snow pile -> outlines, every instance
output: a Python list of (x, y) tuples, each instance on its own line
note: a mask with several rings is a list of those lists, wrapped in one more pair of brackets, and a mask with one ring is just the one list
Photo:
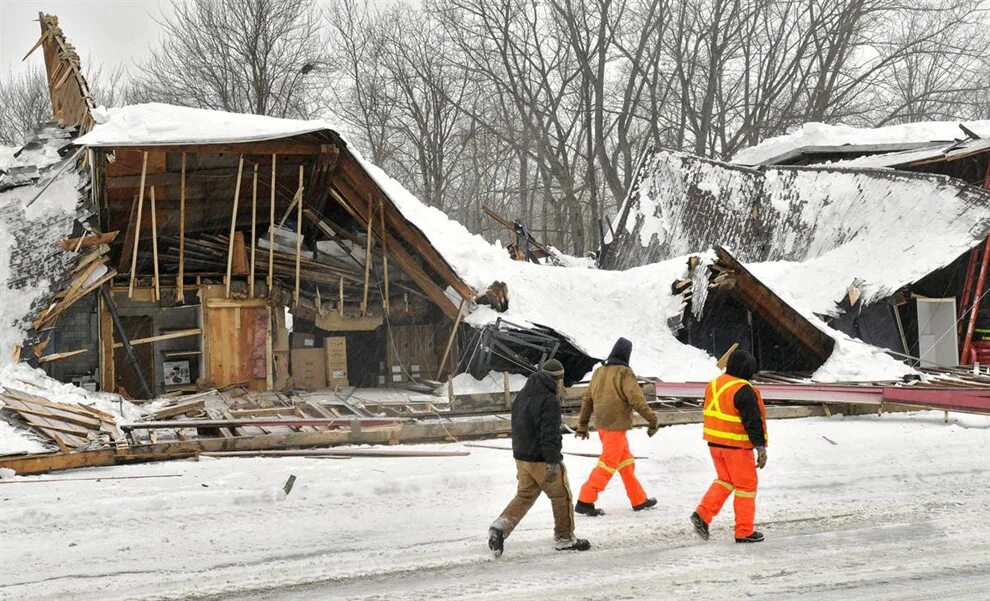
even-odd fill
[(116, 394), (88, 391), (72, 384), (60, 382), (50, 377), (41, 369), (32, 368), (24, 363), (4, 365), (0, 370), (0, 387), (10, 388), (42, 397), (53, 402), (88, 406), (112, 415), (119, 425), (131, 423), (143, 417), (145, 413), (138, 405), (125, 400)]
[(0, 144), (0, 172), (7, 171), (14, 162), (15, 160), (14, 154), (18, 149), (17, 147), (9, 146)]
[[(768, 139), (755, 146), (741, 150), (732, 159), (733, 163), (744, 165), (758, 165), (768, 162), (777, 157), (799, 149), (818, 146), (924, 144), (940, 141), (949, 141), (966, 138), (957, 121), (923, 122), (888, 126), (880, 128), (859, 128), (842, 125), (831, 125), (814, 122), (807, 123), (797, 130), (789, 134)], [(990, 120), (963, 122), (965, 126), (982, 137), (990, 137)]]
[[(499, 372), (490, 372), (484, 379), (478, 380), (468, 373), (463, 373), (454, 377), (452, 384), (454, 394), (479, 394), (504, 392), (504, 375)], [(512, 393), (521, 390), (527, 381), (527, 377), (519, 374), (509, 374), (509, 388)]]
[(105, 109), (99, 115), (101, 121), (90, 132), (76, 140), (76, 144), (87, 146), (117, 146), (138, 145), (146, 143), (165, 144), (209, 143), (227, 142), (232, 143), (274, 139), (336, 128), (321, 120), (306, 121), (192, 108), (159, 103), (148, 103)]
[(466, 284), (477, 290), (483, 290), (495, 280), (505, 281), (510, 293), (510, 310), (499, 314), (488, 307), (480, 307), (465, 320), (476, 327), (492, 323), (500, 316), (515, 323), (542, 325), (558, 332), (591, 357), (606, 358), (617, 337), (626, 337), (634, 343), (631, 366), (640, 376), (654, 376), (666, 380), (696, 381), (708, 379), (718, 374), (714, 359), (705, 352), (679, 342), (667, 324), (668, 319), (680, 314), (681, 298), (671, 295), (671, 282), (687, 274), (686, 257), (622, 272), (546, 266), (511, 260), (504, 250), (473, 234), (439, 210), (422, 203), (396, 181), (355, 153), (363, 166), (406, 218), (421, 230)]

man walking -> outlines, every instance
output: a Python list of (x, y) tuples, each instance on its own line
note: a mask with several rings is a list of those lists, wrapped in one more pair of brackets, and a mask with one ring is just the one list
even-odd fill
[[(709, 540), (709, 524), (720, 511), (730, 494), (734, 493), (735, 539), (736, 543), (756, 543), (764, 540), (764, 535), (754, 529), (756, 495), (758, 479), (756, 469), (765, 467), (767, 459), (766, 449), (767, 439), (765, 407), (759, 390), (748, 381), (757, 370), (756, 360), (749, 352), (738, 350), (730, 354), (725, 373), (710, 383), (705, 392), (703, 438), (707, 441), (717, 476), (690, 519), (698, 535), (705, 540)], [(755, 448), (756, 460), (752, 457)]]
[(497, 558), (502, 555), (505, 540), (533, 505), (542, 491), (550, 499), (554, 519), (555, 549), (587, 551), (590, 547), (588, 540), (575, 538), (572, 500), (566, 470), (562, 461), (561, 410), (559, 395), (563, 388), (564, 368), (559, 361), (552, 359), (542, 365), (540, 371), (531, 375), (513, 403), (511, 423), (513, 455), (515, 459), (518, 483), (517, 494), (489, 528), (489, 547)]
[(657, 502), (655, 498), (648, 498), (643, 488), (635, 476), (635, 459), (630, 450), (627, 438), (627, 431), (632, 428), (632, 412), (637, 411), (648, 423), (647, 436), (653, 436), (658, 429), (657, 417), (647, 404), (637, 379), (629, 365), (632, 343), (624, 338), (619, 338), (604, 365), (596, 369), (583, 399), (576, 436), (587, 440), (590, 417), (594, 414), (598, 433), (602, 443), (602, 450), (598, 463), (581, 489), (575, 511), (588, 516), (604, 515), (604, 511), (594, 506), (599, 494), (603, 491), (614, 474), (618, 473), (621, 477), (633, 510), (638, 511), (655, 506)]

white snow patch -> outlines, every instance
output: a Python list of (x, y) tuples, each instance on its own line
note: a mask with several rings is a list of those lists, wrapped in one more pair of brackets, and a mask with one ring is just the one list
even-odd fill
[[(495, 393), (504, 392), (504, 377), (502, 373), (493, 371), (481, 380), (475, 379), (471, 374), (463, 373), (454, 377), (452, 385), (454, 394), (472, 394)], [(512, 393), (521, 390), (527, 381), (527, 377), (519, 374), (509, 374), (509, 388)]]
[[(824, 146), (898, 144), (950, 141), (967, 137), (959, 127), (960, 121), (944, 121), (940, 122), (922, 122), (889, 126), (880, 128), (860, 128), (841, 125), (831, 125), (815, 122), (806, 123), (799, 129), (789, 134), (768, 139), (755, 146), (741, 150), (732, 159), (733, 163), (745, 165), (758, 165), (791, 151), (805, 147)], [(961, 122), (982, 137), (990, 137), (990, 120), (980, 121)]]
[(40, 368), (32, 368), (24, 363), (4, 365), (0, 370), (0, 387), (11, 388), (46, 398), (53, 402), (88, 406), (113, 415), (119, 425), (131, 423), (144, 416), (144, 411), (138, 406), (115, 394), (89, 391), (75, 385), (60, 382), (50, 377)]
[(14, 155), (19, 148), (11, 146), (0, 145), (0, 171), (7, 171), (14, 162), (16, 160)]

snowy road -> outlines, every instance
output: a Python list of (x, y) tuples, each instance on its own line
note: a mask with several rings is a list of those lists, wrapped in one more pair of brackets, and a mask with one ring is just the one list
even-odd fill
[[(712, 540), (704, 544), (689, 531), (686, 518), (713, 476), (697, 426), (666, 428), (651, 440), (640, 430), (632, 435), (633, 451), (650, 457), (637, 464), (646, 489), (661, 501), (656, 511), (631, 513), (617, 480), (599, 502), (610, 513), (602, 518), (578, 518), (578, 534), (593, 541), (587, 553), (552, 552), (549, 503), (543, 498), (509, 540), (503, 558), (492, 561), (485, 547), (487, 525), (512, 495), (515, 480), (509, 452), (473, 448), (469, 457), (426, 459), (229, 459), (96, 469), (49, 477), (183, 474), (174, 478), (0, 485), (0, 599), (451, 599), (610, 599), (633, 598), (696, 599), (742, 598), (839, 600), (990, 599), (990, 419), (955, 415), (947, 426), (939, 412), (844, 419), (840, 417), (771, 422), (770, 461), (762, 476), (757, 519), (769, 540), (761, 545), (739, 546), (731, 542), (731, 507), (714, 522)], [(595, 462), (590, 458), (567, 458), (572, 488), (576, 489)], [(277, 492), (290, 473), (299, 477), (293, 492), (283, 500)], [(566, 441), (567, 450), (597, 451), (597, 441)]]

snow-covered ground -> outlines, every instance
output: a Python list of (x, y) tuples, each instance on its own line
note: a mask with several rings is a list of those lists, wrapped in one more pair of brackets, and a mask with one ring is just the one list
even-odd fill
[[(578, 535), (591, 539), (593, 548), (585, 553), (553, 552), (549, 503), (542, 498), (512, 536), (501, 559), (491, 560), (486, 548), (486, 528), (513, 494), (515, 483), (510, 452), (452, 445), (415, 447), (470, 450), (470, 457), (358, 459), (210, 459), (85, 470), (23, 479), (175, 475), (169, 478), (0, 484), (0, 599), (417, 599), (718, 599), (733, 598), (843, 600), (990, 599), (990, 418), (954, 415), (946, 426), (939, 412), (847, 418), (837, 417), (771, 422), (770, 462), (761, 475), (757, 526), (768, 535), (765, 544), (738, 546), (731, 541), (731, 504), (713, 525), (713, 540), (705, 543), (693, 536), (686, 519), (714, 475), (697, 425), (666, 428), (650, 440), (639, 430), (631, 435), (640, 478), (660, 503), (657, 509), (633, 514), (616, 480), (599, 501), (608, 516), (578, 519)], [(575, 492), (595, 463), (594, 458), (568, 457), (566, 463)], [(599, 442), (567, 439), (566, 450), (597, 452)], [(278, 491), (291, 473), (299, 478), (284, 500)]]

